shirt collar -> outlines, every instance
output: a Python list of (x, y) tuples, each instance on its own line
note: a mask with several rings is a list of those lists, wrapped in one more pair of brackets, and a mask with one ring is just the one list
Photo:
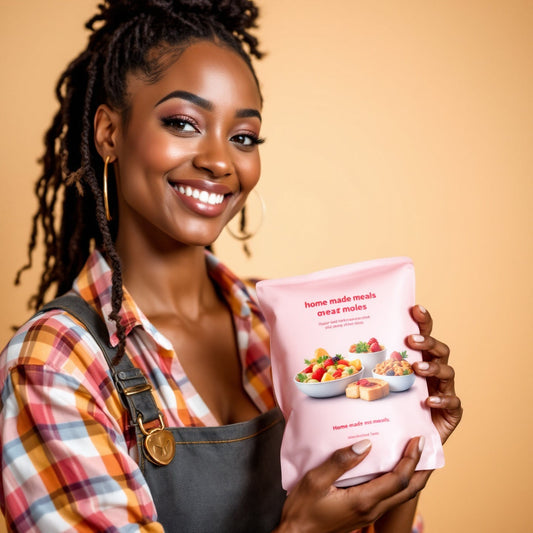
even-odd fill
[[(110, 336), (110, 342), (115, 347), (118, 343), (117, 331), (115, 322), (109, 318), (112, 308), (112, 271), (102, 254), (98, 250), (94, 250), (87, 260), (85, 265), (73, 284), (73, 289), (100, 312), (104, 319)], [(205, 250), (208, 274), (220, 290), (231, 310), (232, 314), (243, 319), (250, 319), (252, 313), (261, 314), (253, 297), (254, 289), (252, 284), (246, 284), (241, 280), (223, 264), (210, 251)], [(125, 328), (126, 335), (130, 334), (134, 327), (139, 326), (145, 329), (159, 345), (168, 350), (172, 349), (170, 342), (152, 325), (124, 287), (124, 295), (120, 313), (121, 321)]]
[(255, 289), (253, 282), (245, 282), (240, 279), (215, 256), (206, 249), (206, 261), (209, 276), (220, 289), (233, 314), (242, 318), (250, 317), (251, 313), (259, 310), (254, 298)]

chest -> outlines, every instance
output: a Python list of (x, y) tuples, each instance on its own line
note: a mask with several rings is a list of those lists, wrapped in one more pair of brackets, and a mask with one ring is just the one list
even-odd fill
[(205, 314), (190, 322), (184, 321), (175, 316), (152, 317), (151, 322), (170, 342), (173, 348), (172, 364), (180, 369), (186, 377), (191, 387), (201, 398), (209, 410), (220, 424), (227, 424), (250, 419), (258, 414), (259, 410), (247, 393), (243, 384), (246, 370), (241, 351), (237, 341), (237, 332), (230, 312), (224, 307), (214, 313)]

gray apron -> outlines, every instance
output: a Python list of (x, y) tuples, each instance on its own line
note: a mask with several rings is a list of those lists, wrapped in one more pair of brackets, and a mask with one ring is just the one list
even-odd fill
[(224, 426), (206, 427), (163, 428), (172, 434), (175, 442), (175, 455), (168, 465), (154, 464), (146, 450), (146, 435), (140, 428), (153, 422), (163, 421), (151, 392), (151, 385), (141, 371), (124, 355), (118, 364), (112, 364), (117, 351), (109, 343), (107, 328), (101, 318), (90, 305), (75, 293), (68, 293), (45, 305), (41, 310), (64, 309), (83, 323), (99, 345), (108, 362), (117, 389), (135, 427), (140, 467), (149, 486), (158, 514), (158, 521), (165, 527), (165, 532), (202, 533), (268, 533), (278, 525), (286, 495), (281, 486), (280, 461), (279, 454), (285, 421), (279, 408), (275, 408), (249, 421)]
[(268, 533), (278, 525), (285, 496), (281, 487), (279, 453), (284, 424), (280, 410), (275, 408), (249, 421), (225, 426), (209, 427), (168, 428), (173, 434), (176, 441), (176, 454), (168, 466), (157, 466), (145, 458), (142, 440), (145, 436), (138, 431), (138, 444), (141, 469), (150, 488), (158, 513), (158, 518), (167, 532), (208, 533)]

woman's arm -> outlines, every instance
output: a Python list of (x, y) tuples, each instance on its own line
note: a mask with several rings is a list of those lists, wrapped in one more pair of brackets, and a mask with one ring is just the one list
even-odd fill
[(78, 335), (83, 329), (62, 316), (41, 320), (23, 336), (16, 337), (1, 357), (2, 376), (8, 367), (3, 385), (0, 424), (2, 475), (0, 500), (9, 529), (17, 531), (45, 531), (49, 532), (81, 529), (94, 531), (115, 530), (162, 532), (163, 528), (156, 521), (156, 512), (148, 487), (135, 461), (129, 456), (120, 421), (120, 407), (110, 396), (114, 386), (106, 371), (91, 351), (91, 345)]
[(377, 520), (374, 526), (376, 533), (411, 533), (413, 524), (415, 518), (419, 494), (411, 500), (403, 504), (396, 507)]

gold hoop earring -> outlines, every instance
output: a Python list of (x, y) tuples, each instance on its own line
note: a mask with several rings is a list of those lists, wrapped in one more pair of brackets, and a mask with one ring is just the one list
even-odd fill
[(263, 223), (266, 215), (266, 204), (258, 191), (255, 187), (252, 191), (254, 192), (261, 206), (259, 222), (256, 229), (252, 231), (245, 231), (240, 229), (238, 233), (231, 229), (229, 225), (230, 224), (226, 225), (226, 229), (231, 236), (237, 240), (242, 241), (246, 241), (252, 238), (257, 234)]
[(104, 201), (105, 213), (107, 221), (111, 221), (112, 219), (109, 208), (108, 197), (108, 191), (107, 182), (108, 174), (107, 172), (108, 168), (108, 164), (110, 160), (110, 156), (107, 156), (104, 163), (103, 182), (103, 191)]

